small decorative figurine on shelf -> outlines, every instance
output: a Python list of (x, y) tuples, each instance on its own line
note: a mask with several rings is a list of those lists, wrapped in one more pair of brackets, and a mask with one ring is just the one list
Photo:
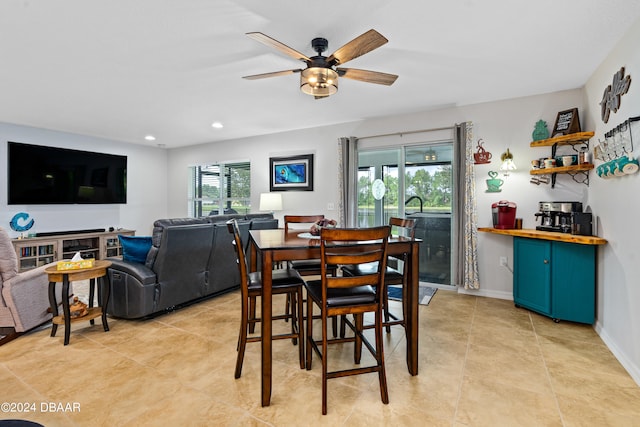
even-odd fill
[(547, 139), (549, 138), (549, 130), (548, 130), (546, 121), (542, 120), (540, 120), (536, 122), (532, 136), (533, 140), (533, 141), (537, 141)]
[(477, 143), (477, 151), (474, 155), (474, 164), (489, 164), (492, 157), (492, 154), (484, 149), (482, 146), (483, 144), (483, 140), (479, 139)]

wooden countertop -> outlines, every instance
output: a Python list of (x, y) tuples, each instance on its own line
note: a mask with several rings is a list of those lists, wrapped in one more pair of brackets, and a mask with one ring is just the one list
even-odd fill
[(574, 235), (567, 233), (543, 231), (534, 229), (498, 229), (491, 227), (479, 227), (478, 231), (512, 236), (538, 239), (559, 241), (571, 243), (593, 245), (599, 245), (606, 244), (608, 240), (595, 236)]

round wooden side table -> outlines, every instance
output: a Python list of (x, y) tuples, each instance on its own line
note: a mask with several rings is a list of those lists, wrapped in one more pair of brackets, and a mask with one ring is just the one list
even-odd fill
[[(58, 270), (56, 266), (52, 266), (45, 269), (49, 280), (49, 299), (53, 316), (51, 337), (55, 336), (58, 325), (64, 325), (65, 329), (64, 345), (69, 344), (70, 330), (71, 323), (82, 321), (90, 321), (92, 325), (95, 318), (102, 317), (102, 324), (105, 332), (109, 331), (106, 313), (106, 308), (110, 294), (110, 283), (107, 274), (107, 268), (111, 266), (111, 261), (96, 260), (93, 267), (70, 270)], [(90, 296), (88, 313), (81, 317), (71, 318), (69, 300), (69, 283), (80, 280), (90, 280)], [(56, 297), (55, 286), (58, 282), (62, 283), (62, 315), (58, 315), (58, 303)], [(94, 293), (94, 289), (97, 278), (98, 280), (98, 307), (93, 307)]]

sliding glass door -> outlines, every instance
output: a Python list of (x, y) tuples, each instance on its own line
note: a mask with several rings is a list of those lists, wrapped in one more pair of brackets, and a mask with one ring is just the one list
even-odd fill
[(416, 219), (416, 237), (422, 239), (420, 251), (420, 280), (429, 284), (451, 285), (452, 271), (452, 224), (454, 187), (452, 166), (453, 154), (453, 141), (447, 141), (420, 145), (413, 145), (390, 149), (359, 150), (358, 155), (358, 227), (388, 224), (391, 216), (407, 217)]

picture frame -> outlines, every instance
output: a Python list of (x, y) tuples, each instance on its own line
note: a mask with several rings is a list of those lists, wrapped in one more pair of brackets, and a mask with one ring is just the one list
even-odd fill
[(574, 108), (558, 112), (553, 131), (551, 135), (554, 137), (562, 135), (566, 135), (574, 133), (581, 132), (580, 120), (579, 119), (578, 108)]
[(314, 163), (314, 154), (301, 155), (285, 157), (274, 157), (270, 158), (270, 191), (313, 191)]

